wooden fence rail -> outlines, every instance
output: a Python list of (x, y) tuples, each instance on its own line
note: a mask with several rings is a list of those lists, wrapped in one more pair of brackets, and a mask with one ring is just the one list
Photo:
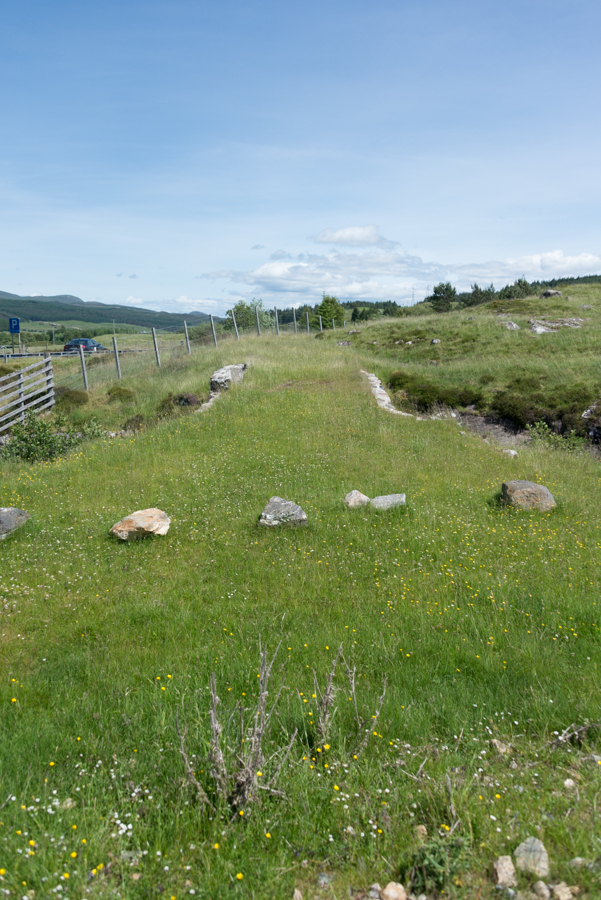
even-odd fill
[(0, 378), (0, 433), (8, 429), (18, 421), (23, 422), (27, 411), (32, 410), (38, 412), (51, 407), (55, 404), (52, 361), (47, 358)]

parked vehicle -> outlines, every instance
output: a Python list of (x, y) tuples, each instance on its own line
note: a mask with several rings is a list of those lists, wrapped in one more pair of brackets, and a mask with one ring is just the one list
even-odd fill
[(75, 338), (64, 345), (63, 351), (65, 352), (78, 350), (81, 345), (83, 348), (84, 352), (106, 351), (106, 348), (92, 339), (86, 338)]

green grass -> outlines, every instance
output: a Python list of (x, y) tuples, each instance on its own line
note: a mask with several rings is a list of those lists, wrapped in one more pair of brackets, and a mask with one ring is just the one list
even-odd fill
[[(590, 756), (597, 735), (593, 730), (582, 745), (552, 749), (553, 731), (599, 718), (599, 550), (601, 546), (601, 487), (597, 462), (585, 454), (569, 457), (534, 446), (513, 460), (447, 421), (414, 421), (379, 411), (358, 369), (384, 372), (399, 367), (392, 350), (338, 348), (333, 340), (266, 336), (174, 358), (173, 370), (140, 372), (125, 384), (156, 399), (163, 391), (207, 389), (209, 373), (225, 362), (249, 361), (246, 378), (205, 413), (171, 419), (130, 439), (96, 441), (52, 464), (4, 464), (0, 476), (0, 505), (26, 508), (32, 520), (1, 546), (3, 705), (0, 764), (0, 888), (17, 898), (34, 889), (37, 896), (100, 897), (232, 897), (290, 898), (295, 885), (307, 896), (328, 896), (316, 886), (319, 872), (333, 873), (332, 896), (404, 876), (418, 847), (413, 826), (424, 823), (434, 844), (429, 855), (449, 847), (448, 828), (462, 839), (467, 868), (446, 884), (446, 897), (493, 897), (489, 863), (531, 833), (542, 838), (551, 855), (554, 877), (598, 891), (597, 875), (586, 869), (573, 874), (570, 858), (600, 856), (596, 797), (601, 788), (601, 768)], [(266, 750), (280, 755), (295, 727), (299, 732), (278, 784), (288, 799), (262, 796), (236, 816), (222, 803), (212, 813), (198, 806), (185, 777), (174, 723), (177, 708), (200, 782), (214, 797), (207, 759), (210, 673), (215, 671), (226, 745), (238, 741), (236, 705), (254, 706), (260, 643), (277, 653), (271, 697), (285, 684)], [(316, 740), (313, 668), (322, 688), (339, 644), (357, 670), (359, 710), (370, 717), (387, 678), (385, 705), (363, 756), (353, 759), (357, 728), (342, 665), (338, 667), (336, 709), (327, 747)], [(559, 504), (550, 515), (500, 509), (494, 499), (503, 479), (528, 478), (548, 485)], [(168, 536), (133, 544), (119, 544), (108, 536), (110, 526), (128, 512), (156, 505), (173, 517)], [(298, 501), (310, 517), (307, 529), (267, 531), (256, 525), (262, 508), (273, 494)], [(405, 491), (408, 508), (379, 514), (370, 509), (346, 510), (341, 498), (354, 487), (370, 495)], [(512, 755), (498, 760), (488, 741), (493, 736), (513, 744)], [(113, 415), (98, 399), (98, 414)], [(271, 776), (277, 756), (260, 776)], [(570, 776), (578, 789), (563, 787)]]

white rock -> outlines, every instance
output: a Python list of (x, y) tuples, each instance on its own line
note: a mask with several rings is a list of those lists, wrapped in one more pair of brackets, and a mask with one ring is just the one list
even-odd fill
[(520, 330), (520, 326), (516, 323), (511, 321), (506, 321), (508, 322), (503, 323), (508, 330)]
[(538, 839), (533, 837), (529, 837), (516, 848), (514, 855), (517, 866), (523, 871), (544, 879), (549, 876), (549, 861), (548, 854), (542, 842)]
[(432, 339), (430, 343), (433, 345), (439, 344), (441, 343), (441, 339)]
[(370, 502), (372, 507), (379, 510), (387, 510), (398, 506), (405, 505), (406, 501), (406, 494), (392, 494), (390, 495), (384, 495), (373, 498)]
[(406, 900), (406, 893), (404, 887), (400, 883), (390, 882), (386, 886), (380, 893), (381, 900)]
[(414, 418), (412, 414), (404, 412), (395, 408), (388, 394), (384, 388), (381, 381), (372, 373), (361, 370), (361, 373), (366, 376), (370, 385), (373, 394), (379, 407), (391, 413)]
[(379, 900), (380, 896), (380, 891), (381, 889), (379, 883), (374, 883), (369, 887), (368, 893), (371, 898), (376, 898)]
[(20, 527), (31, 517), (26, 511), (16, 508), (8, 507), (10, 508), (0, 508), (0, 539), (3, 539)]
[(540, 335), (546, 333), (557, 333), (556, 329), (550, 328), (546, 326), (536, 323), (531, 325), (531, 331), (536, 334)]
[(516, 450), (510, 449), (505, 449), (502, 453), (510, 458), (517, 458), (518, 454)]
[(557, 900), (572, 900), (573, 896), (572, 892), (570, 888), (565, 882), (561, 882), (561, 883), (554, 885), (552, 889), (553, 893), (553, 897)]
[(266, 526), (273, 527), (281, 525), (307, 525), (307, 516), (300, 506), (295, 503), (276, 496), (270, 498), (260, 517), (259, 524)]
[(570, 866), (574, 868), (580, 868), (588, 866), (589, 864), (587, 859), (580, 857), (574, 857), (570, 862)]
[(163, 536), (167, 534), (171, 521), (164, 511), (154, 508), (137, 511), (119, 521), (110, 529), (110, 533), (122, 540), (133, 540), (152, 535)]
[(564, 782), (564, 787), (569, 790), (571, 790), (575, 788), (575, 781), (571, 778), (566, 778)]
[(549, 889), (545, 882), (541, 881), (537, 881), (533, 886), (533, 890), (535, 894), (539, 900), (550, 900), (551, 894)]
[(370, 498), (357, 490), (353, 490), (345, 496), (344, 501), (343, 501), (348, 508), (355, 508), (367, 505), (370, 503)]
[(301, 891), (297, 888), (295, 888), (294, 891), (293, 896), (293, 900), (303, 900), (303, 896)]
[(210, 380), (210, 388), (211, 392), (219, 392), (229, 389), (232, 383), (237, 383), (242, 381), (244, 373), (248, 366), (245, 362), (244, 364), (233, 364), (225, 366), (213, 373)]
[(517, 886), (517, 877), (515, 867), (513, 862), (511, 856), (501, 856), (493, 862), (493, 872), (495, 884), (505, 887), (513, 887)]

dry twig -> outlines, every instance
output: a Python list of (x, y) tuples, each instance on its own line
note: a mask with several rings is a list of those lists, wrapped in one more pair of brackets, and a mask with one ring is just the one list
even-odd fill
[(318, 712), (317, 729), (317, 738), (319, 742), (325, 742), (328, 737), (332, 713), (332, 708), (337, 690), (334, 686), (334, 678), (338, 660), (342, 655), (342, 645), (340, 645), (332, 665), (332, 668), (328, 676), (324, 693), (320, 690), (315, 670), (313, 670), (315, 691)]
[(196, 789), (198, 799), (200, 803), (211, 805), (208, 796), (198, 781), (193, 770), (186, 753), (184, 740), (185, 736), (181, 734), (179, 727), (178, 715), (179, 711), (176, 709), (176, 730), (180, 744), (180, 753), (183, 759), (188, 782)]

